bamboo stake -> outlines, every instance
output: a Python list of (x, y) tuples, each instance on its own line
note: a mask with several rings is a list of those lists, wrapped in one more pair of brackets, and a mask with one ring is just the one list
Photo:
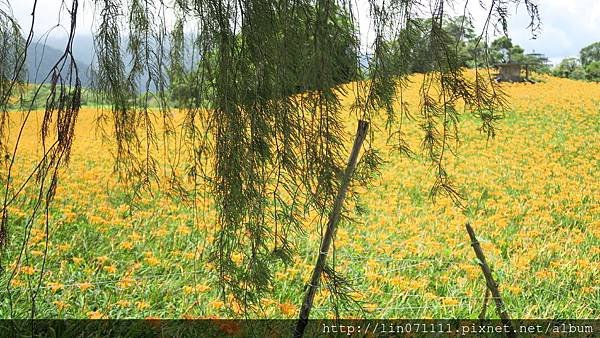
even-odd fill
[(351, 153), (333, 207), (329, 217), (325, 234), (320, 247), (320, 251), (312, 274), (311, 280), (306, 293), (300, 310), (299, 317), (294, 333), (294, 337), (299, 338), (303, 336), (307, 325), (314, 298), (316, 293), (325, 264), (328, 252), (334, 236), (347, 190), (353, 173), (356, 166), (359, 153), (363, 142), (367, 134), (369, 124), (367, 121), (359, 120), (357, 131)]
[(506, 332), (508, 337), (516, 337), (515, 331), (512, 327), (511, 320), (506, 310), (499, 291), (498, 288), (498, 284), (494, 280), (490, 269), (487, 263), (483, 252), (471, 226), (467, 222), (466, 229), (471, 240), (471, 244), (479, 261), (479, 264), (485, 277), (487, 286), (493, 297), (495, 302), (497, 311), (504, 325), (510, 329)]
[(490, 291), (488, 287), (486, 286), (485, 290), (485, 294), (484, 296), (482, 309), (479, 315), (479, 319), (482, 320), (484, 320), (486, 315), (487, 307), (490, 294)]

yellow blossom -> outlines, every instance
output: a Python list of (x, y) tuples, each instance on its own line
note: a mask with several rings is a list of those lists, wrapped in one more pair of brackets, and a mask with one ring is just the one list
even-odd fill
[(50, 282), (46, 284), (48, 285), (47, 286), (52, 292), (56, 292), (64, 287), (64, 285), (62, 283)]
[(145, 260), (146, 263), (151, 266), (155, 266), (160, 265), (161, 262), (160, 259), (157, 258), (153, 256), (149, 256), (151, 257), (146, 257)]
[(110, 258), (107, 256), (99, 256), (101, 257), (97, 257), (96, 260), (101, 264), (103, 264), (107, 262)]
[(109, 266), (105, 266), (103, 269), (109, 273), (113, 274), (117, 272), (117, 269), (115, 265), (111, 265)]
[(23, 273), (27, 275), (31, 275), (35, 274), (37, 270), (34, 268), (30, 266), (22, 266), (20, 270)]
[(87, 313), (88, 318), (91, 319), (101, 319), (105, 318), (105, 315), (99, 311), (91, 311)]
[(295, 314), (296, 314), (297, 310), (296, 305), (288, 303), (283, 303), (278, 305), (282, 313), (283, 314), (287, 316), (291, 316)]
[(10, 285), (13, 287), (20, 287), (24, 285), (26, 284), (21, 280), (19, 279), (13, 279), (10, 281)]
[(133, 243), (129, 241), (125, 241), (120, 244), (120, 247), (127, 250), (132, 249), (134, 245)]
[(93, 284), (92, 284), (88, 282), (82, 282), (84, 283), (79, 283), (76, 285), (79, 290), (84, 291), (88, 290), (89, 289), (93, 288)]
[(136, 281), (131, 278), (127, 277), (125, 277), (121, 279), (117, 284), (118, 287), (123, 289), (128, 288), (134, 285), (135, 282)]
[(221, 301), (219, 300), (214, 300), (210, 302), (209, 301), (208, 305), (213, 308), (215, 309), (219, 309), (223, 307), (224, 305), (225, 304)]
[(57, 308), (58, 311), (61, 312), (67, 308), (71, 305), (63, 301), (57, 300), (52, 302)]

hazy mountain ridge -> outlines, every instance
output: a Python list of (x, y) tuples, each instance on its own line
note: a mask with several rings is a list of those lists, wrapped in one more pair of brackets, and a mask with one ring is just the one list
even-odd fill
[[(49, 83), (51, 79), (50, 75), (44, 82), (44, 80), (52, 68), (62, 55), (67, 43), (67, 38), (50, 38), (44, 41), (38, 41), (31, 44), (28, 49), (27, 68), (28, 81), (31, 83)], [(92, 83), (92, 69), (96, 62), (94, 40), (93, 35), (76, 35), (73, 44), (73, 51), (78, 68), (82, 86), (87, 87), (91, 87)], [(186, 49), (184, 60), (185, 67), (189, 70), (196, 64), (199, 57), (199, 52), (189, 47), (192, 42), (193, 36), (186, 36)], [(122, 41), (122, 47), (125, 57), (125, 69), (130, 70), (131, 55), (126, 52), (127, 40), (125, 36)], [(367, 69), (370, 59), (370, 55), (364, 54), (359, 57), (359, 64), (362, 69)], [(138, 79), (139, 88), (144, 88), (149, 77), (146, 71)], [(151, 84), (150, 88), (151, 92), (156, 90), (155, 84)], [(166, 39), (164, 48), (168, 50), (169, 41)], [(165, 63), (169, 63), (168, 56), (166, 56)], [(66, 77), (66, 69), (62, 74)]]
[[(45, 43), (39, 42), (31, 44), (28, 50), (28, 58), (27, 62), (28, 80), (32, 83), (50, 83), (50, 78), (43, 82), (52, 67), (61, 56), (68, 41), (64, 38), (57, 38), (47, 39)], [(76, 35), (73, 44), (73, 51), (79, 71), (79, 75), (83, 86), (89, 88), (92, 84), (92, 71), (97, 62), (95, 51), (94, 38), (90, 35)], [(127, 45), (127, 37), (122, 39), (122, 50), (125, 58), (124, 62), (126, 70), (129, 71), (131, 67), (131, 55), (126, 51)], [(146, 70), (138, 79), (139, 88), (144, 88), (149, 77)], [(189, 61), (185, 63), (191, 68), (192, 62), (192, 57), (190, 56)], [(150, 90), (153, 91), (156, 89), (155, 85), (151, 83)], [(155, 49), (152, 45), (150, 49)], [(168, 57), (164, 62), (168, 62)], [(168, 44), (168, 40), (164, 43)]]
[[(52, 75), (50, 73), (54, 66), (60, 59), (64, 53), (62, 50), (43, 43), (35, 42), (28, 46), (27, 55), (27, 61), (26, 65), (27, 69), (27, 80), (31, 83), (51, 83)], [(91, 78), (90, 74), (91, 70), (91, 64), (85, 61), (77, 54), (75, 54), (76, 63), (78, 68), (78, 74), (83, 87), (89, 87), (91, 84)], [(62, 72), (62, 76), (66, 78), (69, 72), (68, 67), (69, 63), (68, 62)]]

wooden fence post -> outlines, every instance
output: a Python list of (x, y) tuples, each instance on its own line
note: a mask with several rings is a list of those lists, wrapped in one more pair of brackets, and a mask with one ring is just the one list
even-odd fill
[(312, 275), (311, 279), (300, 309), (299, 318), (294, 331), (294, 337), (299, 338), (303, 336), (306, 328), (315, 295), (320, 282), (321, 275), (324, 269), (328, 252), (333, 239), (342, 208), (346, 193), (353, 173), (356, 166), (359, 153), (368, 130), (369, 124), (367, 121), (359, 120), (357, 131), (351, 153), (332, 210), (329, 216), (326, 230)]
[(488, 265), (483, 252), (477, 239), (473, 229), (468, 222), (465, 226), (471, 240), (471, 244), (479, 261), (479, 264), (486, 280), (487, 289), (491, 292), (492, 296), (495, 301), (497, 311), (504, 325), (509, 328), (509, 332), (507, 332), (507, 337), (516, 337), (516, 334), (512, 326), (510, 318), (506, 310), (499, 291), (498, 288), (498, 284), (494, 280), (490, 269)]

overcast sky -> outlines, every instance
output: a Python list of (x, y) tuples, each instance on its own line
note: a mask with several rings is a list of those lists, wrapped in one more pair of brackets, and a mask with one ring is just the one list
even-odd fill
[[(557, 63), (563, 58), (571, 56), (577, 56), (581, 48), (600, 40), (600, 0), (544, 0), (538, 1), (542, 23), (542, 27), (536, 39), (532, 39), (532, 34), (526, 27), (530, 21), (525, 8), (522, 4), (517, 10), (512, 12), (509, 24), (509, 35), (514, 42), (522, 46), (528, 53), (533, 51), (544, 54), (553, 62)], [(66, 34), (66, 28), (56, 27), (62, 0), (38, 0), (38, 4), (35, 28), (36, 38), (40, 38), (44, 33), (50, 31), (50, 35), (54, 37)], [(11, 5), (14, 14), (24, 30), (28, 30), (31, 22), (31, 9), (34, 0), (0, 0), (0, 9), (6, 9), (6, 1)], [(78, 34), (91, 34), (94, 14), (93, 1), (85, 0), (79, 1), (83, 3), (79, 11), (84, 14), (78, 19)], [(356, 0), (360, 16), (361, 33), (365, 41), (371, 34), (365, 33), (368, 29), (366, 0)], [(479, 31), (487, 14), (479, 6), (479, 0), (470, 0), (469, 5), (475, 20), (475, 26)], [(465, 1), (457, 0), (454, 6), (462, 9)], [(68, 27), (68, 22), (63, 14), (62, 23), (64, 27)], [(492, 0), (482, 0), (489, 4)]]

